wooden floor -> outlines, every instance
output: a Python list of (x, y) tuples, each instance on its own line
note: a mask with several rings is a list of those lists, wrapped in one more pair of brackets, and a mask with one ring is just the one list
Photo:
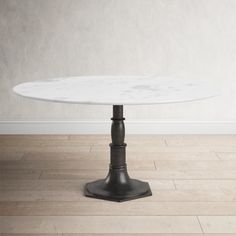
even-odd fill
[(173, 235), (179, 236), (210, 235), (221, 236), (230, 234), (236, 236), (236, 136), (232, 135), (169, 135), (164, 136), (146, 135), (130, 135), (126, 137), (128, 166), (132, 177), (149, 181), (153, 192), (153, 196), (122, 203), (111, 202), (83, 197), (83, 187), (86, 182), (106, 176), (109, 159), (109, 152), (108, 145), (111, 137), (105, 135), (81, 136), (66, 135), (56, 136), (11, 136), (1, 135), (0, 141), (0, 232), (2, 236), (24, 235), (29, 236), (53, 236), (57, 235), (70, 236), (96, 236), (109, 235), (113, 236), (130, 235), (168, 236)]

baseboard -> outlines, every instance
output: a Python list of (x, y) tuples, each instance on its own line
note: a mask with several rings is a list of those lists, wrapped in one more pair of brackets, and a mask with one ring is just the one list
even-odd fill
[[(109, 121), (0, 121), (0, 134), (109, 134), (111, 122)], [(178, 121), (126, 121), (126, 133), (129, 134), (236, 134), (236, 122), (218, 122), (210, 121), (206, 122)]]

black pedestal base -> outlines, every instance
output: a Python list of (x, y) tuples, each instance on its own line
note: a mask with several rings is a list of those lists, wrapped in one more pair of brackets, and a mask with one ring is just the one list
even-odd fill
[(120, 202), (131, 200), (144, 197), (151, 196), (152, 194), (148, 183), (133, 179), (130, 178), (127, 171), (126, 160), (126, 143), (124, 142), (125, 134), (125, 130), (123, 112), (123, 105), (113, 105), (113, 114), (111, 132), (112, 143), (110, 145), (110, 167), (109, 172), (106, 178), (89, 183), (86, 184), (85, 189), (85, 196), (94, 198)]
[(151, 196), (152, 194), (148, 183), (144, 182), (134, 179), (130, 179), (127, 172), (126, 167), (123, 168), (115, 169), (110, 168), (108, 176), (104, 179), (99, 180), (89, 183), (87, 183), (85, 187), (85, 196), (95, 198), (113, 201), (120, 202), (131, 200), (144, 197)]

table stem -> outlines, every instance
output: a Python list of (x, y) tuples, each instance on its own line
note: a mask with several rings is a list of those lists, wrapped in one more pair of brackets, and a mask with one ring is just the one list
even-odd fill
[(112, 143), (110, 143), (110, 167), (113, 168), (125, 168), (126, 166), (126, 143), (124, 143), (125, 135), (125, 127), (124, 122), (125, 118), (123, 116), (123, 105), (114, 105), (113, 108), (113, 117), (111, 118), (112, 122), (111, 129), (111, 135)]

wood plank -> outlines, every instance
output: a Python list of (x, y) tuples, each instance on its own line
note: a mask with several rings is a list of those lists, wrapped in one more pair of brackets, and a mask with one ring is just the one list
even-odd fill
[[(169, 170), (165, 171), (159, 170), (129, 170), (129, 174), (132, 178), (145, 179), (145, 178), (150, 179), (160, 179), (158, 180), (165, 179), (207, 179), (236, 179), (236, 170), (228, 170), (224, 171), (218, 170), (213, 171), (189, 170), (172, 170), (174, 171)], [(42, 174), (39, 179), (93, 179), (102, 178), (106, 176), (108, 170), (95, 170), (97, 171), (89, 170), (63, 170), (61, 169), (53, 170), (42, 170)], [(13, 169), (13, 177), (9, 175), (9, 179), (19, 175), (15, 174)], [(24, 175), (19, 177), (23, 180)], [(7, 177), (4, 178), (7, 179)]]
[(236, 232), (236, 216), (199, 216), (199, 220), (203, 229), (205, 233), (222, 233), (235, 234)]
[(24, 153), (22, 152), (17, 152), (13, 151), (15, 152), (4, 151), (0, 150), (0, 161), (2, 161), (7, 160), (5, 161), (14, 160), (21, 160), (23, 157)]
[(222, 170), (226, 171), (227, 170), (235, 170), (236, 168), (236, 159), (235, 161), (231, 160), (227, 161), (220, 160), (216, 161), (210, 161), (186, 160), (155, 160), (155, 165), (157, 169), (157, 170), (161, 171), (168, 170), (176, 171), (177, 170), (185, 171), (190, 170), (203, 170), (207, 171)]
[[(207, 189), (183, 189), (179, 190), (171, 189), (157, 189), (159, 190), (152, 189), (153, 196), (148, 197), (135, 200), (137, 202), (199, 202), (229, 202), (236, 201), (235, 190), (229, 189), (213, 189), (210, 191)], [(43, 190), (45, 189), (37, 190), (7, 190), (1, 191), (0, 197), (0, 201), (75, 201), (96, 202), (99, 200), (92, 198), (88, 198), (83, 195), (83, 186), (79, 186), (79, 181), (77, 190)]]
[[(173, 233), (169, 234), (163, 233), (154, 233), (156, 234), (149, 233), (141, 234), (143, 233), (133, 234), (123, 234), (125, 233), (119, 234), (114, 233), (110, 234), (109, 235), (110, 236), (148, 236), (228, 236), (232, 236), (232, 234), (202, 234), (196, 233), (198, 234), (192, 233), (186, 233), (188, 234), (182, 233), (176, 233), (178, 234)], [(107, 235), (109, 234), (102, 234), (98, 233), (92, 234), (76, 233), (54, 234), (25, 234), (27, 233), (21, 234), (15, 234), (9, 233), (11, 234), (0, 234), (2, 236), (109, 236)]]
[[(26, 233), (21, 234), (15, 233), (17, 234), (11, 233), (1, 233), (0, 236), (63, 236), (63, 234), (56, 234), (58, 233), (54, 234), (39, 234), (35, 233), (37, 234), (33, 233), (28, 234)], [(79, 236), (83, 236), (83, 235), (84, 234), (78, 234)], [(88, 236), (90, 235), (86, 234), (84, 236)], [(71, 236), (73, 236), (72, 233)], [(76, 236), (75, 233), (74, 236)]]
[[(107, 234), (96, 234), (98, 233), (92, 234), (85, 234), (81, 233), (75, 234), (77, 233), (67, 234), (27, 234), (23, 233), (25, 234), (0, 234), (2, 236), (107, 236)], [(138, 235), (139, 236), (228, 236), (232, 236), (232, 234), (198, 234), (200, 233), (195, 234), (191, 234), (187, 233), (188, 234), (182, 233), (176, 233), (178, 234), (173, 233), (169, 234), (164, 233), (154, 233), (156, 234), (149, 233), (141, 234), (143, 233), (139, 234)], [(122, 236), (138, 236), (136, 235), (138, 234), (122, 234)], [(113, 234), (109, 234), (109, 236), (121, 236), (121, 234), (115, 234), (111, 233)]]
[(40, 176), (42, 172), (41, 170), (10, 170), (2, 169), (0, 172), (0, 180), (11, 179), (28, 179), (32, 180), (33, 179), (39, 179)]
[(2, 140), (0, 143), (0, 147), (16, 147), (20, 148), (30, 146), (28, 145), (35, 147), (40, 147), (62, 146), (73, 146), (71, 147), (78, 146), (90, 146), (91, 144), (87, 142), (74, 141), (68, 140), (49, 140), (41, 139), (43, 140), (37, 139), (39, 140), (32, 139), (34, 140), (21, 139), (23, 140), (14, 140), (16, 141), (8, 140)]
[(91, 215), (98, 216), (104, 216), (108, 215), (113, 216), (156, 216), (179, 215), (183, 216), (208, 215), (236, 215), (236, 202), (139, 202), (137, 206), (137, 201), (129, 202), (125, 202), (121, 204), (114, 202), (103, 201), (99, 202), (80, 202), (58, 201), (56, 202), (0, 202), (0, 211), (2, 216), (51, 216), (49, 215), (58, 216), (87, 216)]
[[(179, 153), (157, 152), (146, 152), (148, 153), (127, 150), (126, 156), (128, 161), (131, 160), (219, 160), (219, 157), (213, 152), (201, 152), (185, 153), (177, 152)], [(81, 152), (71, 152), (66, 153), (54, 152), (45, 153), (39, 152), (29, 152), (24, 154), (22, 158), (22, 160), (88, 160), (86, 159), (93, 160), (109, 160), (109, 156), (110, 156), (108, 151), (92, 152), (85, 151), (85, 152), (79, 151)]]
[(38, 152), (28, 152), (23, 154), (22, 160), (31, 160), (35, 161), (44, 160), (58, 160), (56, 161), (63, 160), (99, 160), (101, 159), (109, 161), (109, 155), (105, 154), (100, 156), (100, 158), (96, 155), (89, 153), (88, 150), (86, 151), (71, 152), (73, 153), (69, 152), (62, 153), (58, 152), (44, 152), (46, 153)]
[(5, 146), (1, 147), (1, 151), (4, 152), (42, 152), (42, 153), (47, 152), (62, 152), (60, 153), (67, 152), (81, 152), (81, 151), (85, 152), (89, 152), (91, 147), (89, 146), (91, 145), (82, 146), (76, 145), (69, 145), (53, 146), (55, 145), (49, 146), (44, 146), (42, 145), (38, 146), (24, 145), (22, 146)]
[(211, 191), (209, 190), (216, 189), (223, 189), (221, 190), (227, 189), (236, 190), (236, 180), (175, 180), (175, 185), (177, 189), (205, 189)]
[(56, 140), (54, 139), (61, 140), (67, 140), (69, 139), (69, 135), (54, 135), (46, 134), (42, 135), (38, 134), (31, 135), (27, 134), (23, 135), (24, 134), (16, 134), (12, 135), (2, 134), (0, 136), (0, 143), (3, 140), (7, 140), (12, 141), (25, 139), (23, 140), (43, 140), (41, 139), (48, 140)]
[(83, 134), (84, 135), (76, 134), (69, 134), (68, 137), (69, 140), (83, 140), (87, 141), (91, 143), (95, 142), (100, 141), (104, 143), (105, 143), (110, 140), (111, 140), (111, 135), (109, 134), (87, 134), (89, 135)]
[[(1, 180), (0, 183), (0, 190), (3, 191), (14, 190), (12, 191), (19, 190), (30, 190), (34, 191), (43, 190), (59, 191), (66, 190), (70, 191), (72, 190), (76, 191), (83, 190), (83, 186), (88, 182), (92, 180), (90, 179), (76, 180), (13, 180), (9, 179), (11, 180)], [(150, 185), (151, 185), (152, 189), (158, 190), (159, 189), (175, 189), (175, 187), (172, 180), (148, 180)]]
[[(184, 234), (180, 233), (177, 234), (173, 233), (169, 234), (163, 233), (165, 234), (159, 233), (161, 234), (157, 233), (153, 234), (148, 233), (144, 234), (140, 233), (138, 234), (109, 234), (109, 236), (142, 236), (228, 236), (232, 236), (232, 234), (213, 234), (202, 234), (196, 233), (198, 234), (186, 233), (188, 234), (182, 233)], [(63, 236), (107, 236), (107, 234), (63, 234)], [(18, 234), (19, 235), (1, 235), (4, 236), (22, 236)], [(31, 236), (39, 236), (37, 235), (30, 235)], [(28, 235), (26, 235), (26, 236), (30, 236)], [(42, 235), (38, 235), (40, 236), (42, 236)], [(50, 236), (49, 234), (48, 236)], [(53, 234), (52, 236), (54, 236)]]
[(236, 152), (217, 152), (216, 154), (219, 158), (221, 160), (236, 160)]
[(168, 146), (190, 146), (195, 145), (210, 146), (214, 146), (218, 145), (223, 146), (232, 146), (236, 145), (236, 135), (199, 135), (193, 134), (195, 135), (167, 135), (164, 137)]
[(2, 216), (0, 219), (2, 226), (0, 230), (1, 233), (201, 233), (201, 229), (198, 222), (197, 218), (193, 216), (118, 216), (42, 216)]
[[(0, 161), (0, 169), (78, 169), (76, 170), (88, 169), (99, 170), (108, 169), (109, 163), (107, 160), (38, 160), (23, 160), (21, 161)], [(151, 160), (138, 160), (136, 161), (132, 160), (128, 162), (129, 168), (130, 169), (151, 170), (155, 170), (155, 166), (153, 161)]]

